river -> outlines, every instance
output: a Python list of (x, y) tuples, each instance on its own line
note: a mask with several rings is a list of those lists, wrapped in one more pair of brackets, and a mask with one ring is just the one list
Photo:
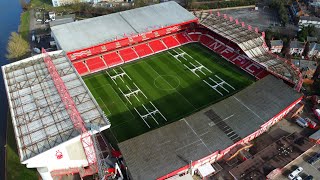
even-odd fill
[[(11, 32), (18, 30), (18, 26), (20, 21), (20, 15), (22, 11), (21, 6), (18, 0), (0, 0), (0, 66), (4, 65), (10, 62), (5, 58), (7, 42)], [(1, 70), (0, 77), (0, 154), (0, 179), (4, 179), (4, 171), (5, 163), (4, 159), (5, 153), (4, 148), (6, 136), (7, 117), (8, 107), (7, 98), (4, 86), (3, 75)]]

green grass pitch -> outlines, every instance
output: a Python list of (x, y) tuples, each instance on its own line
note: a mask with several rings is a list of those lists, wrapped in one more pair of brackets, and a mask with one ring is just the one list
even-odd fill
[[(88, 76), (84, 77), (84, 81), (99, 104), (111, 122), (111, 128), (105, 132), (112, 144), (115, 144), (178, 120), (219, 101), (241, 90), (254, 82), (254, 78), (198, 43), (192, 43), (148, 57), (142, 59), (113, 69), (109, 69), (108, 72), (104, 71)], [(219, 83), (217, 76), (235, 88), (234, 89), (224, 84), (225, 89), (217, 86), (217, 90), (224, 94), (222, 96), (203, 81), (211, 82), (210, 77), (214, 80)], [(152, 104), (161, 112), (148, 116), (144, 121), (137, 112), (143, 115), (155, 110)], [(196, 71), (196, 75), (186, 67), (194, 68), (193, 64), (197, 67), (202, 65), (208, 69), (202, 68), (202, 72)], [(124, 95), (139, 89), (142, 91), (137, 93), (136, 96), (128, 96), (127, 99)], [(124, 71), (127, 75), (112, 80), (111, 76), (122, 73)], [(172, 56), (185, 52), (192, 57), (186, 55), (177, 59)], [(165, 120), (161, 115), (165, 116)]]

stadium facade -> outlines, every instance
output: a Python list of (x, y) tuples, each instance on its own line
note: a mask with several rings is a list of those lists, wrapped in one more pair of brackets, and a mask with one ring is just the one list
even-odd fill
[[(202, 44), (225, 59), (253, 76), (259, 81), (243, 91), (196, 114), (179, 121), (124, 142), (119, 145), (129, 169), (130, 174), (133, 179), (164, 179), (184, 172), (191, 167), (192, 172), (204, 163), (217, 161), (238, 144), (246, 143), (264, 132), (271, 126), (282, 118), (303, 97), (298, 92), (301, 87), (302, 78), (298, 70), (288, 61), (280, 58), (268, 52), (265, 45), (264, 34), (226, 15), (207, 13), (191, 13), (173, 1), (154, 5), (52, 27), (52, 35), (62, 51), (52, 52), (50, 56), (74, 102), (87, 128), (93, 124), (99, 126), (101, 131), (111, 126), (79, 75), (86, 75), (123, 64), (173, 48), (189, 43), (197, 42)], [(21, 162), (31, 168), (37, 168), (43, 179), (50, 179), (60, 168), (69, 169), (83, 167), (90, 165), (84, 148), (80, 148), (80, 134), (75, 131), (76, 125), (71, 122), (72, 117), (62, 103), (63, 99), (57, 92), (59, 88), (53, 82), (43, 57), (39, 55), (2, 67), (3, 71)], [(182, 147), (170, 148), (169, 144), (158, 142), (158, 150), (150, 143), (143, 144), (142, 139), (151, 138), (168, 131), (167, 138), (177, 142)], [(206, 126), (211, 122), (207, 135), (211, 143), (207, 143), (194, 129), (202, 120)], [(183, 145), (191, 141), (197, 142), (202, 141), (199, 153), (190, 146), (182, 156), (175, 154), (177, 149), (183, 149)], [(232, 115), (229, 122), (225, 122), (235, 135), (230, 137), (218, 127), (219, 122)], [(226, 109), (236, 109), (240, 106), (243, 112), (226, 112)], [(234, 126), (249, 123), (248, 129), (239, 129)], [(176, 157), (192, 161), (190, 164), (177, 159)], [(196, 122), (196, 117), (202, 113), (203, 118)], [(161, 163), (157, 164), (152, 158), (158, 159)], [(140, 146), (145, 148), (139, 152)], [(276, 79), (271, 74), (281, 79)], [(43, 115), (47, 113), (49, 118)], [(163, 150), (163, 156), (159, 150)], [(168, 164), (173, 161), (177, 163)], [(295, 87), (295, 91), (290, 87)], [(89, 133), (94, 134), (94, 130)]]

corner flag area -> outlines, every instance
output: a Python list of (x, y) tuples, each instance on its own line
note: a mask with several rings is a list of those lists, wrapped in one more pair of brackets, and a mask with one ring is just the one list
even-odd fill
[(254, 82), (254, 78), (242, 70), (223, 59), (202, 45), (197, 43), (192, 43), (147, 57), (137, 61), (84, 77), (84, 80), (91, 92), (111, 122), (111, 128), (105, 132), (112, 144), (118, 143), (178, 120), (202, 109), (240, 91)]

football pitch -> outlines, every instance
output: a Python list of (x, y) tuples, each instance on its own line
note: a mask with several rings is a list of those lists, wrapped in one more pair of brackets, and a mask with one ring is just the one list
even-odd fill
[(118, 143), (180, 119), (189, 115), (236, 93), (254, 82), (254, 78), (198, 43), (192, 43), (147, 57), (137, 61), (100, 72), (83, 78), (86, 84), (111, 123), (111, 128), (105, 132), (112, 144)]

